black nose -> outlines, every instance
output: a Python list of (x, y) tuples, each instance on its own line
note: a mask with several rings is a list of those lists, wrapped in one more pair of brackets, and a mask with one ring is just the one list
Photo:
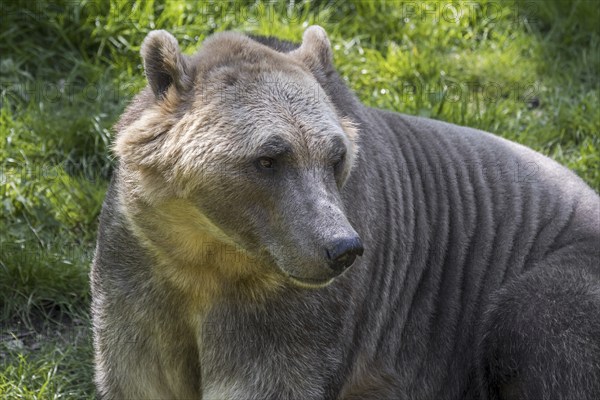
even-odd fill
[(356, 236), (354, 237), (339, 239), (333, 242), (326, 249), (329, 265), (335, 272), (340, 273), (350, 266), (355, 260), (357, 256), (361, 256), (364, 250), (360, 237)]

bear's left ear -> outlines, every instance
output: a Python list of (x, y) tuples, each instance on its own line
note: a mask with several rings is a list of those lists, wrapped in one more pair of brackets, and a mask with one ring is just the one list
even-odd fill
[(143, 59), (145, 73), (149, 84), (154, 94), (157, 99), (163, 99), (165, 94), (170, 87), (174, 86), (178, 91), (182, 92), (191, 86), (191, 76), (186, 58), (181, 52), (177, 40), (168, 32), (164, 30), (154, 30), (149, 33), (144, 40), (141, 47), (141, 55)]
[(328, 72), (333, 70), (333, 54), (329, 40), (326, 31), (318, 25), (314, 25), (307, 28), (303, 35), (303, 40), (301, 46), (297, 49), (291, 52), (290, 55), (304, 63), (313, 73)]

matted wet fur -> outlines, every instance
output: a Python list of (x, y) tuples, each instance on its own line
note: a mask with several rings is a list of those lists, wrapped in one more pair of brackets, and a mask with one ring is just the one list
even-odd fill
[(309, 27), (300, 46), (268, 38), (253, 38), (237, 33), (219, 33), (207, 39), (194, 57), (181, 54), (176, 39), (164, 31), (151, 31), (141, 47), (149, 86), (134, 99), (117, 125), (114, 150), (119, 162), (104, 203), (91, 279), (92, 286), (96, 383), (100, 399), (306, 400), (491, 399), (600, 399), (600, 198), (569, 170), (530, 149), (478, 130), (364, 107), (344, 84), (332, 65), (332, 53), (326, 33), (320, 27)]

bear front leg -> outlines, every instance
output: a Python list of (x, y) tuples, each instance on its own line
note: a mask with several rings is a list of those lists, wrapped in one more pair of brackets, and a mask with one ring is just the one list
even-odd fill
[(553, 265), (541, 265), (510, 282), (499, 290), (486, 314), (479, 351), (479, 382), (483, 397), (492, 400), (543, 400), (547, 399), (568, 400), (600, 400), (600, 280), (597, 272), (588, 267), (589, 263), (579, 263), (581, 266)]

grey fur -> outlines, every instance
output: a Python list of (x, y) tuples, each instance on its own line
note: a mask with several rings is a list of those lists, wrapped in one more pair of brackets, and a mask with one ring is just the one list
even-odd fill
[[(222, 99), (222, 112), (211, 116), (225, 137), (246, 128), (252, 140), (239, 136), (239, 152), (249, 155), (266, 131), (289, 130), (293, 154), (264, 191), (249, 171), (236, 164), (236, 174), (227, 174), (229, 165), (240, 161), (222, 154), (222, 168), (198, 172), (199, 187), (180, 184), (178, 168), (165, 168), (152, 194), (169, 186), (169, 196), (189, 196), (208, 218), (257, 261), (247, 269), (282, 276), (296, 274), (303, 278), (330, 279), (317, 248), (330, 238), (355, 229), (364, 242), (365, 254), (327, 286), (308, 290), (286, 279), (276, 290), (260, 292), (261, 281), (246, 283), (250, 276), (222, 287), (199, 313), (179, 284), (156, 276), (162, 268), (135, 229), (160, 232), (165, 227), (150, 198), (132, 189), (145, 187), (129, 175), (136, 165), (154, 162), (123, 151), (104, 204), (92, 276), (96, 385), (101, 399), (242, 399), (246, 400), (377, 399), (600, 399), (600, 197), (572, 172), (534, 151), (484, 132), (437, 121), (363, 107), (328, 64), (326, 50), (306, 64), (326, 96), (315, 101), (306, 91), (271, 90), (271, 99), (243, 75), (262, 71), (261, 59), (271, 58), (268, 74), (278, 73), (306, 90), (306, 76), (264, 44), (292, 55), (296, 46), (270, 39), (223, 36), (211, 39), (214, 46), (228, 44), (216, 55), (188, 59), (197, 90), (208, 81), (244, 85), (240, 96)], [(350, 174), (345, 181), (328, 165), (333, 135), (342, 139), (350, 155), (353, 146), (335, 116), (352, 120), (359, 128), (358, 153), (342, 167)], [(120, 137), (159, 101), (147, 89), (134, 100), (117, 127)], [(174, 93), (176, 101), (165, 95), (171, 115), (188, 113), (195, 95)], [(173, 131), (141, 141), (139, 153), (165, 148)], [(299, 108), (303, 125), (285, 125), (279, 116)], [(147, 235), (150, 244), (160, 246), (165, 237)], [(131, 197), (146, 205), (140, 209), (127, 208)], [(263, 114), (270, 103), (281, 111)], [(294, 142), (302, 131), (303, 145)], [(196, 266), (202, 280), (202, 263)], [(321, 124), (332, 124), (324, 133)]]

